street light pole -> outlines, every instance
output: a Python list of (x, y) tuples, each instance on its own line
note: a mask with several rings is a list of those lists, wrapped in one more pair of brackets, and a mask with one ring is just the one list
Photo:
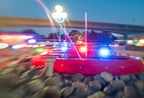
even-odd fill
[[(63, 7), (59, 6), (61, 5), (56, 5), (55, 8), (55, 12), (52, 13), (52, 16), (59, 25), (60, 25), (62, 25), (67, 17), (67, 15), (64, 11), (63, 13)], [(59, 28), (58, 36), (59, 42), (60, 44), (61, 41), (61, 26)]]

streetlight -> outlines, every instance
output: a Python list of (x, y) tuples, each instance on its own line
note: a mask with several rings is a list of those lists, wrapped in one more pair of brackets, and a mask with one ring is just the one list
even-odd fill
[[(62, 25), (67, 17), (67, 15), (64, 11), (63, 13), (63, 7), (59, 5), (56, 5), (55, 8), (55, 12), (52, 13), (52, 16), (58, 24)], [(61, 31), (60, 33), (61, 29), (61, 26), (58, 33), (58, 38), (60, 43), (61, 41)]]

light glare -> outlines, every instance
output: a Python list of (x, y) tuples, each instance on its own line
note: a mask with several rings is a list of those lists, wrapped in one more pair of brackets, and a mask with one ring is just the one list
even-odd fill
[(8, 47), (9, 45), (6, 43), (0, 43), (0, 49), (3, 49)]
[(137, 56), (133, 57), (137, 60), (140, 60), (141, 58)]
[(129, 44), (133, 44), (133, 41), (132, 40), (128, 40), (127, 43)]
[(35, 43), (36, 43), (36, 40), (35, 39), (31, 39), (27, 41), (29, 42), (27, 43), (32, 43), (30, 44)]
[(101, 48), (99, 51), (99, 55), (102, 57), (108, 57), (110, 54), (110, 50), (107, 48)]
[(60, 18), (61, 17), (61, 13), (57, 12), (54, 12), (52, 15), (53, 18), (56, 19)]
[(13, 45), (12, 48), (14, 49), (18, 49), (22, 48), (22, 45)]
[(57, 12), (62, 12), (63, 11), (63, 7), (59, 5), (57, 5), (56, 4), (55, 9)]
[(65, 52), (66, 50), (67, 52), (67, 47), (61, 47), (61, 51)]
[(61, 15), (62, 18), (67, 18), (67, 14), (64, 12), (62, 12)]
[(144, 39), (142, 39), (141, 38), (140, 43), (144, 43)]
[(81, 52), (79, 53), (84, 53), (88, 50), (87, 49), (85, 46), (81, 46), (83, 47), (80, 47), (79, 51)]

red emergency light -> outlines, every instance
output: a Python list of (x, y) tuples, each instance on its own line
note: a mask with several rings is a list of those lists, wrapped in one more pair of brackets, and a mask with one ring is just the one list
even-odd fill
[(79, 50), (80, 53), (86, 53), (87, 51), (87, 47), (83, 46), (80, 46), (78, 50)]

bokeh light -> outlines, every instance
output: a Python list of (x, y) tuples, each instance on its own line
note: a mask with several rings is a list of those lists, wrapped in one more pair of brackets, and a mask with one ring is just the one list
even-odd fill
[(128, 40), (127, 43), (128, 44), (133, 44), (133, 41), (132, 40)]
[(0, 43), (0, 49), (4, 49), (8, 47), (9, 45), (6, 43)]
[(141, 38), (140, 43), (144, 43), (144, 39), (142, 39)]
[(19, 45), (13, 45), (12, 48), (15, 49), (19, 49), (23, 47), (21, 44), (17, 44)]
[(67, 14), (64, 12), (62, 12), (61, 15), (62, 18), (67, 18)]
[(81, 53), (85, 53), (87, 50), (88, 49), (84, 46), (81, 46), (79, 49), (80, 54)]
[(57, 5), (56, 4), (55, 9), (57, 12), (62, 12), (63, 11), (63, 7), (59, 5)]
[(61, 51), (66, 52), (68, 48), (66, 46), (62, 46), (61, 49)]
[(32, 43), (36, 43), (36, 40), (34, 39), (29, 39), (28, 42), (29, 43), (34, 44)]
[(37, 48), (36, 47), (35, 52), (39, 52), (37, 53), (42, 52), (45, 50), (42, 48)]

